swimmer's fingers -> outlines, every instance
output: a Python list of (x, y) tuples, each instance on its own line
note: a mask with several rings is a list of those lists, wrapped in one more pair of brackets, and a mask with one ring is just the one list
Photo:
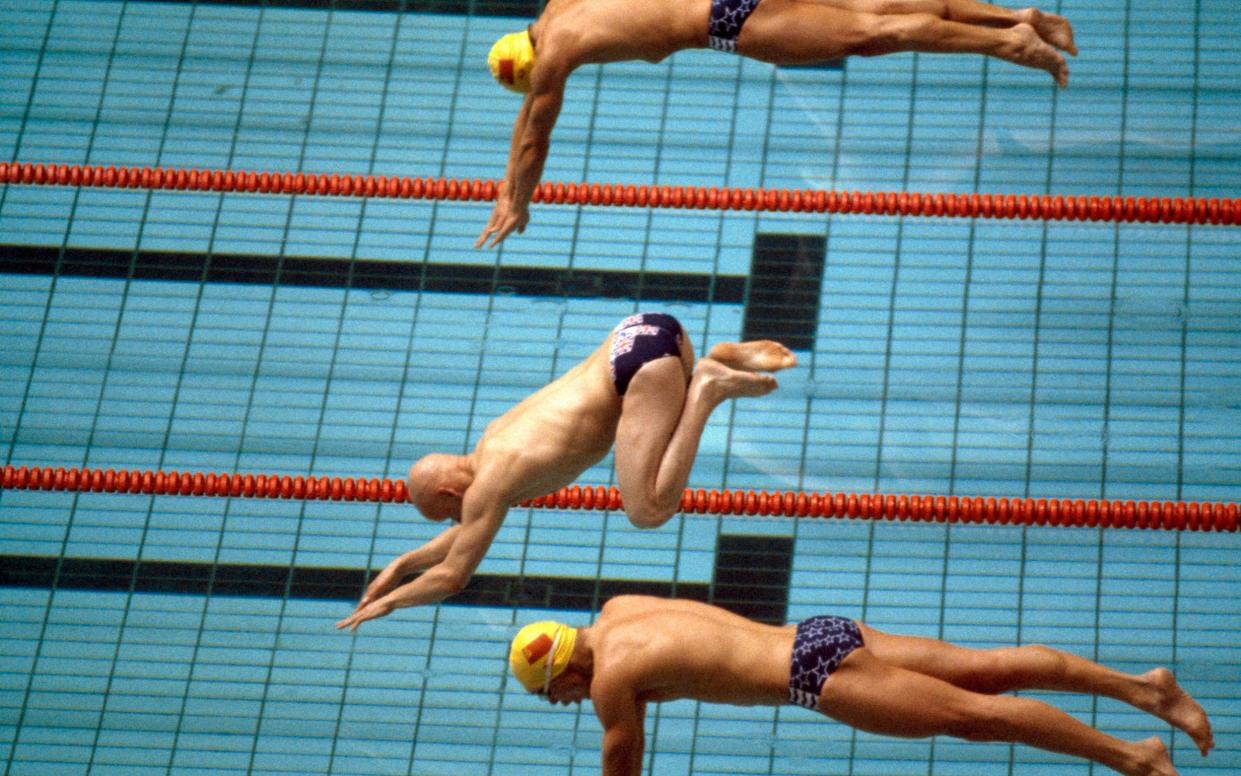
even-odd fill
[(381, 601), (377, 601), (368, 604), (336, 624), (337, 629), (348, 628), (352, 631), (356, 631), (357, 627), (363, 622), (384, 616), (391, 612), (393, 608), (391, 604)]
[(355, 608), (354, 613), (359, 613), (383, 598), (390, 590), (393, 585), (387, 584), (381, 588), (372, 590), (368, 589)]
[(493, 248), (515, 231), (519, 234), (523, 233), (529, 221), (529, 217), (528, 212), (524, 211), (516, 215), (510, 215), (505, 219), (506, 223), (502, 225), (491, 245)]
[(475, 248), (483, 248), (489, 236), (496, 231), (493, 223), (489, 222), (476, 241), (474, 245)]
[(493, 238), (488, 248), (495, 248), (514, 231), (515, 225), (510, 223), (503, 226), (497, 229)]
[(399, 564), (403, 559), (399, 558), (390, 564), (376, 576), (368, 585), (358, 605), (359, 609), (384, 596), (393, 588), (399, 579), (399, 575), (403, 573), (403, 567)]
[(488, 238), (495, 230), (490, 221), (481, 233), (474, 245), (475, 249), (483, 248)]
[(352, 626), (352, 629), (356, 629), (355, 619), (357, 618), (359, 613), (355, 611), (352, 615), (337, 622), (335, 628), (340, 629)]
[(499, 229), (499, 225), (502, 220), (504, 208), (502, 199), (498, 199), (493, 209), (486, 225), (484, 229), (475, 243), (474, 248), (483, 248), (489, 236), (495, 233)]
[(485, 247), (489, 248), (494, 248), (501, 242), (514, 230), (514, 226), (510, 224), (502, 225), (494, 223), (489, 223), (475, 243), (475, 248), (482, 248), (487, 241), (489, 236), (492, 238), (490, 244)]
[(399, 580), (398, 574), (394, 573), (391, 566), (388, 567), (377, 576), (368, 586), (354, 611), (361, 611), (389, 593)]
[(475, 245), (476, 248), (482, 247), (490, 235), (491, 241), (487, 247), (494, 248), (515, 231), (519, 233), (523, 232), (529, 220), (528, 210), (524, 207), (517, 207), (502, 200), (498, 200), (487, 225)]
[(352, 632), (356, 631), (359, 625), (367, 619), (371, 619), (369, 618), (362, 617), (358, 614), (355, 614), (344, 620), (339, 621), (336, 625), (336, 629), (343, 629), (348, 628)]
[(514, 229), (514, 225), (510, 224), (502, 225), (489, 225), (480, 238), (475, 247), (482, 247), (490, 235), (491, 241), (487, 248), (494, 248), (502, 242)]
[(350, 630), (355, 630), (359, 624), (369, 618), (362, 615), (369, 603), (364, 601), (358, 605), (350, 616), (339, 621), (335, 624), (337, 629), (350, 628)]
[(360, 603), (356, 608), (352, 614), (337, 624), (338, 628), (348, 627), (354, 631), (361, 623), (382, 615), (376, 613), (374, 601)]

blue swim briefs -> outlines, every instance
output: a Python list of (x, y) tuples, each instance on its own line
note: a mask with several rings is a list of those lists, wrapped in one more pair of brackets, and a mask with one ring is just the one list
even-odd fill
[(823, 684), (849, 654), (863, 645), (860, 629), (852, 619), (835, 616), (816, 616), (801, 622), (797, 627), (792, 655), (789, 686), (789, 702), (813, 710), (819, 710), (819, 699)]
[(660, 313), (640, 313), (628, 317), (620, 322), (613, 331), (609, 362), (611, 376), (619, 396), (624, 396), (633, 377), (647, 362), (668, 356), (681, 357), (683, 330), (680, 323), (673, 316)]
[(708, 31), (709, 35), (709, 47), (716, 50), (735, 53), (737, 39), (744, 24), (760, 0), (712, 0)]

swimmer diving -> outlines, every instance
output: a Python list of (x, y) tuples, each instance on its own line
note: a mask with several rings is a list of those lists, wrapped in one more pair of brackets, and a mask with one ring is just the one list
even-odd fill
[(1033, 8), (1013, 10), (969, 0), (643, 0), (550, 0), (539, 18), (522, 31), (500, 37), (487, 57), (492, 76), (504, 87), (524, 95), (513, 128), (508, 164), (489, 220), (474, 247), (495, 247), (513, 232), (522, 233), (529, 221), (528, 208), (549, 152), (552, 131), (559, 116), (568, 77), (579, 66), (633, 60), (656, 63), (680, 50), (710, 48), (777, 65), (807, 65), (856, 55), (869, 57), (900, 52), (969, 53), (998, 58), (1022, 66), (1047, 71), (1061, 88), (1067, 86), (1069, 72), (1062, 51), (1076, 56), (1072, 27), (1065, 18)]

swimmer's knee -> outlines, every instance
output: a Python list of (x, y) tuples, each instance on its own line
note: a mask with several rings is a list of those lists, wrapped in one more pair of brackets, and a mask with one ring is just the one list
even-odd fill
[(917, 2), (910, 2), (906, 0), (894, 0), (885, 5), (884, 13), (893, 14), (897, 13), (910, 14), (922, 13), (931, 15), (941, 19), (948, 19), (950, 15), (949, 3), (944, 0), (917, 0)]
[(666, 518), (653, 511), (632, 510), (627, 513), (630, 523), (638, 528), (645, 529), (657, 528), (666, 522)]
[(941, 18), (929, 13), (906, 14), (874, 17), (865, 24), (859, 26), (849, 38), (848, 50), (850, 55), (869, 57), (878, 56), (910, 50), (916, 41), (926, 37), (925, 26), (943, 22)]
[(881, 18), (874, 23), (867, 25), (848, 38), (846, 48), (847, 56), (874, 57), (892, 53), (900, 49), (898, 42), (901, 37), (898, 30)]
[(948, 18), (949, 10), (948, 0), (870, 0), (864, 10), (859, 8), (855, 10), (869, 14), (886, 16), (895, 15), (905, 15), (921, 13), (928, 13), (943, 18)]
[(641, 507), (626, 510), (630, 522), (637, 528), (646, 529), (657, 528), (663, 525), (676, 514), (677, 509), (663, 509), (653, 506)]

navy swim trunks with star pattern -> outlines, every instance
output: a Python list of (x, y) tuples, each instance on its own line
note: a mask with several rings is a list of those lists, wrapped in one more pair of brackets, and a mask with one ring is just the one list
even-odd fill
[(737, 39), (744, 24), (760, 0), (712, 0), (708, 31), (709, 35), (709, 47), (716, 50), (735, 53)]
[(789, 685), (789, 702), (813, 710), (819, 710), (819, 699), (822, 687), (828, 676), (836, 670), (844, 659), (863, 644), (860, 630), (854, 620), (836, 616), (820, 616), (807, 619), (797, 626), (792, 655)]
[(673, 316), (661, 313), (640, 313), (625, 318), (614, 328), (609, 358), (610, 374), (619, 396), (624, 397), (631, 381), (638, 371), (649, 362), (668, 356), (680, 358), (684, 334), (680, 323)]

